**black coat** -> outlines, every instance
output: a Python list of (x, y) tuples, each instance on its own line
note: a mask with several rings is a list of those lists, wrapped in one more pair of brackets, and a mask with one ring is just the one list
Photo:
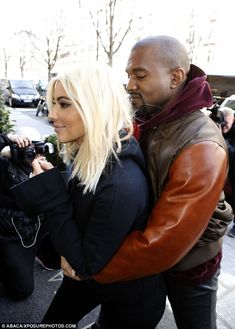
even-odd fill
[[(4, 156), (0, 156), (0, 244), (5, 243), (12, 241), (17, 241), (22, 239), (25, 245), (30, 245), (34, 241), (35, 235), (39, 227), (39, 220), (42, 220), (37, 218), (28, 218), (25, 213), (16, 202), (12, 194), (11, 189), (14, 185), (18, 184), (23, 181), (27, 180), (32, 169), (31, 165), (27, 163), (23, 163), (17, 164), (10, 158)], [(6, 146), (10, 145), (10, 140), (8, 139), (6, 134), (0, 134), (0, 151)]]
[(52, 239), (57, 250), (70, 264), (80, 276), (88, 277), (97, 273), (107, 264), (123, 241), (128, 233), (136, 229), (144, 229), (150, 211), (149, 192), (149, 187), (146, 180), (144, 159), (137, 143), (134, 138), (129, 142), (125, 144), (119, 158), (119, 163), (113, 156), (98, 183), (95, 193), (89, 193), (83, 194), (83, 188), (76, 179), (72, 180), (69, 185), (69, 194), (58, 169), (54, 168), (14, 187), (12, 190), (19, 203), (29, 215), (45, 214)]
[(233, 194), (235, 193), (235, 123), (233, 123), (233, 125), (229, 131), (225, 134), (223, 134), (224, 137), (228, 148), (229, 156), (229, 170), (228, 175), (230, 183), (232, 188)]
[[(76, 179), (71, 180), (67, 191), (65, 182), (57, 168), (36, 176), (12, 189), (13, 193), (22, 207), (31, 215), (35, 215), (41, 213), (45, 214), (48, 229), (57, 252), (65, 257), (74, 270), (82, 277), (87, 278), (98, 273), (110, 260), (130, 231), (144, 228), (150, 212), (149, 186), (146, 179), (144, 158), (135, 139), (131, 139), (130, 143), (126, 142), (119, 157), (119, 163), (115, 158), (111, 159), (99, 181), (95, 193), (83, 193), (84, 189)], [(137, 302), (142, 303), (143, 299), (148, 307), (154, 308), (154, 312), (163, 311), (165, 306), (165, 284), (161, 274), (123, 282), (117, 282), (109, 284), (101, 284), (92, 279), (79, 282), (79, 287), (83, 287), (100, 303), (104, 302), (129, 307)], [(78, 298), (82, 298), (80, 290)], [(65, 279), (64, 284), (69, 283)]]

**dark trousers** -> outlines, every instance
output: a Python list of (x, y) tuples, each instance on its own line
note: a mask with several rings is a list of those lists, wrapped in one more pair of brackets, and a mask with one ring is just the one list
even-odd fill
[(146, 283), (143, 279), (123, 283), (123, 284), (118, 283), (113, 285), (100, 285), (90, 280), (81, 281), (79, 282), (65, 277), (44, 318), (43, 323), (76, 323), (80, 320), (94, 308), (101, 303), (101, 309), (99, 321), (103, 328), (114, 329), (154, 329), (160, 320), (164, 312), (165, 306), (165, 298), (166, 294), (164, 281), (161, 275), (157, 280), (152, 276)]
[(173, 312), (178, 329), (216, 329), (216, 307), (217, 295), (219, 270), (217, 270), (213, 277), (201, 284), (195, 285), (184, 282), (171, 276), (166, 274), (166, 278), (167, 286), (168, 296)]
[(5, 288), (10, 295), (11, 298), (16, 299), (23, 299), (29, 296), (33, 292), (34, 286), (34, 268), (35, 248), (31, 248), (27, 249), (23, 248), (20, 242), (13, 241), (15, 242), (5, 244), (0, 246), (0, 257), (1, 261), (0, 278), (4, 288)]
[(46, 229), (44, 225), (42, 225), (37, 238), (36, 243), (32, 247), (28, 248), (23, 247), (19, 240), (6, 243), (0, 245), (0, 258), (1, 262), (0, 273), (0, 280), (7, 293), (11, 294), (9, 297), (16, 300), (23, 299), (31, 295), (34, 289), (34, 267), (35, 257), (42, 243), (43, 239), (47, 237), (46, 233)]

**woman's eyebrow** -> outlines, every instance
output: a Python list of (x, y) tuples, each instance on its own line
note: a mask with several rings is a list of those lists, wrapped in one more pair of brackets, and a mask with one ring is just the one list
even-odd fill
[[(59, 98), (58, 96), (56, 100), (59, 101), (62, 99), (64, 99), (70, 101), (70, 99), (66, 96), (59, 96)], [(55, 100), (54, 96), (53, 99), (54, 100)]]

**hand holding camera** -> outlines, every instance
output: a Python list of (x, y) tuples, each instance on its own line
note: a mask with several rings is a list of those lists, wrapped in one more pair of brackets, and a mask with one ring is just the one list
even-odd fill
[(13, 143), (16, 143), (19, 148), (23, 148), (29, 146), (31, 143), (30, 139), (28, 137), (20, 135), (12, 134), (8, 134), (7, 136), (9, 140)]
[(54, 148), (53, 144), (49, 143), (45, 143), (40, 141), (33, 141), (29, 146), (25, 147), (19, 147), (17, 143), (11, 143), (10, 147), (11, 153), (11, 158), (14, 162), (19, 163), (25, 162), (32, 163), (32, 162), (38, 155), (42, 155), (54, 153)]
[(46, 157), (36, 157), (32, 162), (33, 174), (34, 176), (39, 174), (45, 171), (52, 169), (54, 166), (49, 162), (44, 158)]

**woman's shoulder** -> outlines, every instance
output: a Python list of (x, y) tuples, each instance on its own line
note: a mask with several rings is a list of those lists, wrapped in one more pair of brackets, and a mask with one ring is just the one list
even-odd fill
[(138, 142), (135, 138), (135, 137), (132, 136), (130, 139), (122, 141), (122, 146), (121, 151), (117, 154), (119, 160), (128, 159), (129, 159), (140, 164), (143, 166), (145, 162), (144, 157)]
[[(114, 184), (116, 188), (126, 186), (125, 188), (128, 189), (135, 188), (135, 186), (140, 185), (146, 184), (146, 166), (144, 157), (138, 143), (134, 137), (131, 137), (130, 139), (122, 142), (122, 146), (121, 150), (116, 157), (113, 155), (107, 165), (104, 171), (99, 184), (101, 186), (104, 184)], [(130, 183), (129, 188), (126, 184)]]

